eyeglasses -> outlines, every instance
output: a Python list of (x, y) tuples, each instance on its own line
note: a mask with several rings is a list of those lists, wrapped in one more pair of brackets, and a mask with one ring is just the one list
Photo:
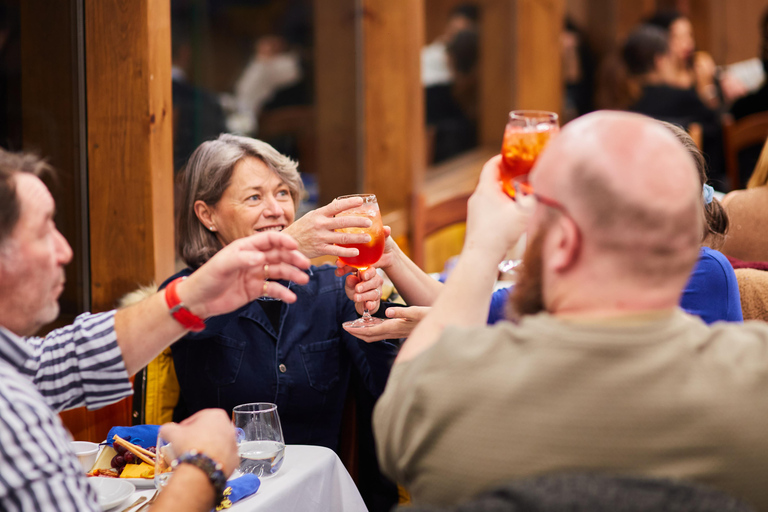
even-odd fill
[(526, 201), (526, 197), (532, 197), (537, 201), (545, 205), (553, 208), (573, 220), (572, 216), (568, 212), (564, 205), (557, 201), (542, 195), (535, 192), (529, 180), (529, 173), (515, 178), (514, 177), (513, 183), (515, 191), (515, 198), (518, 199), (521, 206), (533, 204), (530, 200)]
[(563, 204), (555, 200), (535, 192), (530, 182), (528, 174), (517, 177), (512, 181), (515, 189), (515, 199), (522, 208), (528, 209), (531, 214), (536, 201), (556, 210), (572, 222), (575, 228), (577, 243), (581, 243), (582, 234), (579, 225), (568, 211)]

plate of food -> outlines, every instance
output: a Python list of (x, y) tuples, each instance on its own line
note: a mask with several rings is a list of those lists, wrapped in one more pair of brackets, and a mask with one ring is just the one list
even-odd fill
[(100, 477), (88, 479), (89, 483), (96, 493), (99, 505), (102, 511), (106, 511), (118, 506), (122, 503), (134, 493), (136, 489), (133, 484), (123, 479), (115, 478), (103, 478)]
[(113, 479), (129, 482), (137, 488), (154, 488), (154, 447), (145, 449), (116, 436), (112, 446), (104, 444), (101, 449), (91, 470), (86, 474), (90, 477)]

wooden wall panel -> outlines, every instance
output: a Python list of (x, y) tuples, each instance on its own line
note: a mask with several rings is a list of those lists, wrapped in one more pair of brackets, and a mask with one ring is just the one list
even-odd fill
[(358, 85), (358, 67), (356, 25), (355, 0), (314, 0), (315, 30), (315, 98), (317, 141), (317, 173), (320, 192), (320, 204), (326, 204), (341, 195), (359, 192), (360, 144)]
[(761, 0), (690, 0), (690, 15), (694, 25), (697, 44), (700, 48), (711, 53), (717, 64), (729, 64), (739, 61), (759, 56), (761, 36), (760, 25), (762, 18), (768, 7), (768, 2)]
[(588, 35), (591, 45), (599, 55), (604, 55), (616, 49), (625, 39), (634, 27), (644, 19), (653, 14), (657, 7), (657, 0), (620, 1), (614, 0), (587, 0), (588, 4), (587, 10), (588, 14), (587, 24), (584, 28)]
[(112, 308), (119, 297), (147, 281), (164, 279), (173, 272), (172, 122), (170, 64), (170, 0), (85, 0), (87, 73), (88, 143), (90, 195), (93, 308), (99, 310)]
[(565, 9), (565, 0), (517, 0), (516, 27), (517, 32), (515, 53), (516, 57), (515, 70), (518, 82), (515, 108), (548, 110), (559, 112), (561, 107), (563, 91), (560, 58), (561, 46), (560, 39)]
[(486, 0), (482, 2), (480, 37), (480, 120), (479, 139), (482, 144), (500, 146), (508, 112), (513, 109), (535, 109), (559, 112), (562, 104), (563, 89), (561, 75), (560, 34), (565, 12), (565, 0)]
[(45, 157), (57, 171), (57, 179), (52, 190), (57, 206), (56, 225), (74, 249), (73, 261), (65, 268), (67, 285), (60, 299), (61, 313), (55, 324), (66, 325), (89, 307), (88, 273), (87, 240), (81, 206), (86, 197), (81, 192), (85, 176), (83, 172), (84, 156), (81, 152), (81, 138), (80, 127), (84, 120), (81, 116), (78, 93), (81, 81), (78, 65), (77, 9), (74, 1), (24, 0), (21, 4), (21, 101), (23, 150), (36, 152)]
[(423, 90), (420, 81), (420, 64), (419, 53), (424, 37), (423, 2), (419, 0), (404, 2), (392, 2), (388, 0), (363, 0), (362, 39), (363, 70), (362, 89), (364, 140), (364, 189), (377, 195), (383, 213), (410, 208), (410, 196), (414, 183), (422, 180), (425, 160), (425, 131)]
[[(89, 185), (92, 297), (92, 310), (99, 311), (113, 308), (118, 298), (143, 283), (166, 278), (173, 272), (173, 216), (170, 51), (170, 0), (85, 0), (86, 65), (87, 81)], [(77, 439), (102, 440), (111, 426), (131, 424), (131, 400), (124, 401), (92, 413), (79, 409), (61, 415)]]

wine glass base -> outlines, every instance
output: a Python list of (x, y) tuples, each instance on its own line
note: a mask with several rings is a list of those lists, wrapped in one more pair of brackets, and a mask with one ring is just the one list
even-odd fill
[(368, 319), (364, 318), (360, 318), (356, 320), (352, 321), (345, 322), (341, 325), (346, 328), (363, 328), (370, 327), (381, 324), (383, 321), (382, 319), (374, 317), (369, 317)]

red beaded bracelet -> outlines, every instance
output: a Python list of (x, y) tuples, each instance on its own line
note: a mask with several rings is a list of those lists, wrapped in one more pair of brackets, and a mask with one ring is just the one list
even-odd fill
[(185, 328), (194, 332), (199, 332), (205, 329), (205, 324), (203, 320), (187, 309), (178, 296), (176, 289), (177, 284), (182, 280), (186, 279), (186, 276), (173, 280), (165, 289), (165, 299), (170, 311), (171, 316)]

